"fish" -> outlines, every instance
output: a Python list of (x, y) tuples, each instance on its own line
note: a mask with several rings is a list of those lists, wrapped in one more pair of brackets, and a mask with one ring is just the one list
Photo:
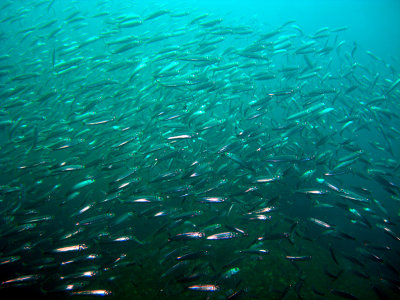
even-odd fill
[(398, 79), (391, 84), (391, 85), (385, 93), (385, 97), (386, 96), (392, 92), (394, 90), (400, 85), (400, 78)]
[(210, 240), (219, 240), (230, 239), (234, 238), (238, 236), (239, 235), (233, 232), (221, 232), (223, 233), (219, 233), (212, 235), (208, 236), (207, 239)]
[(187, 232), (185, 233), (180, 233), (174, 236), (169, 238), (169, 241), (182, 241), (195, 239), (199, 239), (204, 237), (206, 235), (202, 232)]
[(219, 290), (220, 289), (218, 285), (208, 284), (203, 284), (199, 285), (193, 285), (188, 287), (189, 290), (205, 292), (214, 292)]
[(354, 299), (352, 300), (360, 299), (351, 294), (345, 291), (338, 290), (334, 289), (333, 290), (332, 288), (331, 293), (342, 298), (347, 299)]
[(312, 257), (310, 256), (286, 256), (285, 258), (291, 261), (307, 261), (311, 260)]
[[(360, 41), (346, 21), (312, 29), (292, 19), (267, 23), (256, 16), (239, 18), (194, 3), (156, 4), (101, 0), (84, 5), (76, 1), (33, 0), (26, 1), (6, 1), (0, 5), (1, 40), (8, 52), (0, 56), (0, 158), (3, 174), (0, 181), (0, 232), (3, 238), (0, 256), (1, 294), (9, 298), (22, 291), (45, 298), (104, 296), (120, 298), (128, 292), (132, 298), (161, 298), (200, 296), (232, 299), (241, 298), (311, 298), (327, 296), (353, 299), (372, 293), (378, 296), (396, 291), (398, 270), (394, 257), (397, 253), (400, 190), (398, 154), (400, 126), (399, 121), (399, 72), (397, 57), (388, 58)], [(343, 286), (343, 275), (353, 286)], [(335, 285), (321, 284), (325, 280)]]
[(153, 12), (143, 19), (146, 21), (157, 18), (163, 15), (170, 13), (170, 11), (166, 9), (163, 9)]
[(112, 291), (108, 290), (84, 290), (82, 291), (74, 291), (70, 294), (72, 295), (93, 296), (108, 296), (112, 295)]

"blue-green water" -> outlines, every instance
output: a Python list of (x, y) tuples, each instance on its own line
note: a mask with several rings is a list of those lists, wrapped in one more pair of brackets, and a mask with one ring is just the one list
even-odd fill
[(158, 1), (141, 3), (133, 1), (3, 1), (0, 12), (0, 146), (2, 174), (0, 178), (0, 296), (5, 299), (26, 295), (52, 299), (105, 297), (124, 299), (397, 299), (399, 294), (400, 189), (399, 168), (399, 104), (400, 94), (398, 1), (390, 1)]

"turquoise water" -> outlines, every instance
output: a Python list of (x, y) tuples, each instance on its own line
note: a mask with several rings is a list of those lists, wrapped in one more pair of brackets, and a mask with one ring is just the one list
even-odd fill
[(246, 2), (233, 0), (234, 1), (196, 1), (192, 1), (203, 9), (215, 12), (221, 15), (233, 18), (239, 19), (244, 23), (262, 26), (278, 26), (288, 20), (294, 19), (306, 32), (310, 33), (314, 32), (323, 27), (331, 27), (348, 26), (349, 28), (342, 36), (343, 39), (351, 43), (355, 41), (361, 45), (364, 51), (369, 50), (386, 59), (392, 58), (397, 60), (400, 47), (400, 42), (398, 36), (400, 35), (398, 15), (400, 11), (400, 3), (395, 0), (373, 1), (375, 0), (354, 0), (350, 1), (340, 0), (315, 1), (311, 0), (301, 1), (293, 1), (289, 0), (277, 1), (250, 1)]
[(146, 1), (3, 1), (0, 12), (0, 163), (3, 171), (0, 178), (0, 294), (4, 299), (17, 296), (38, 296), (51, 299), (104, 297), (121, 299), (397, 299), (399, 294), (400, 189), (399, 168), (399, 90), (399, 1)]

